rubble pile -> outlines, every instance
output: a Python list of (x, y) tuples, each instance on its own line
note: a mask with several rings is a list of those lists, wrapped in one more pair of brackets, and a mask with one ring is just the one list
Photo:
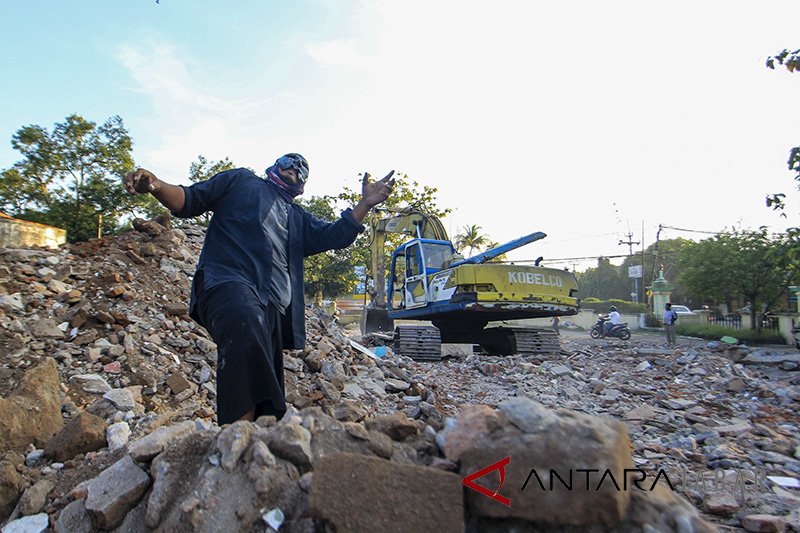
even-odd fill
[[(68, 418), (85, 411), (116, 423), (126, 423), (136, 437), (137, 426), (159, 426), (159, 417), (192, 416), (212, 424), (214, 415), (216, 347), (204, 330), (187, 317), (190, 281), (202, 243), (203, 230), (196, 227), (173, 229), (153, 221), (135, 221), (136, 231), (117, 237), (71, 245), (56, 252), (45, 250), (0, 250), (0, 346), (4, 356), (0, 377), (4, 391), (16, 389), (25, 371), (48, 357), (57, 360), (58, 382), (67, 398), (62, 406)], [(356, 421), (378, 411), (377, 402), (391, 392), (410, 391), (426, 399), (426, 391), (405, 381), (409, 377), (398, 367), (388, 364), (380, 370), (372, 357), (353, 348), (328, 317), (307, 312), (308, 343), (305, 350), (288, 353), (285, 359), (287, 398), (297, 408), (318, 404), (338, 419)], [(31, 442), (24, 428), (11, 427), (8, 433), (21, 442)]]
[(714, 522), (740, 529), (746, 516), (757, 515), (765, 521), (800, 528), (800, 401), (800, 354), (790, 347), (753, 348), (721, 342), (681, 338), (679, 347), (667, 347), (662, 336), (636, 335), (629, 341), (591, 339), (585, 334), (571, 332), (562, 337), (562, 352), (572, 354), (546, 358), (478, 356), (466, 353), (437, 364), (411, 363), (408, 369), (411, 375), (435, 384), (440, 391), (439, 406), (446, 417), (452, 416), (464, 404), (479, 402), (494, 405), (512, 397), (529, 397), (552, 409), (563, 408), (623, 422), (632, 438), (634, 467), (654, 474), (663, 469), (677, 490)]
[[(714, 344), (666, 350), (644, 340), (602, 344), (588, 338), (566, 337), (562, 352), (547, 358), (478, 356), (465, 351), (439, 363), (416, 362), (340, 329), (331, 318), (308, 309), (306, 349), (284, 353), (288, 413), (280, 422), (269, 416), (220, 428), (214, 423), (216, 345), (187, 315), (190, 283), (204, 235), (202, 227), (171, 228), (169, 220), (136, 221), (133, 232), (58, 249), (0, 250), (0, 416), (0, 520), (8, 520), (5, 530), (35, 531), (270, 530), (291, 531), (428, 530), (699, 531), (712, 530), (709, 521), (749, 530), (796, 525), (798, 462), (796, 359), (784, 354)], [(650, 489), (654, 473), (662, 469), (674, 485), (679, 467), (693, 475), (723, 472), (733, 488), (714, 491), (685, 475), (674, 489), (662, 480)], [(463, 486), (462, 479), (506, 457), (511, 461), (475, 482), (511, 499), (510, 507)], [(735, 484), (738, 472), (756, 465), (780, 482), (762, 479)], [(588, 464), (604, 464), (608, 474), (595, 474), (585, 490), (577, 472)], [(620, 490), (616, 485), (646, 471), (646, 490)], [(546, 475), (577, 476), (571, 489)]]
[[(58, 474), (43, 476), (23, 492), (11, 516), (10, 526), (24, 522), (51, 523), (54, 531), (207, 531), (238, 530), (325, 531), (326, 526), (338, 531), (462, 531), (469, 529), (492, 531), (545, 527), (549, 530), (580, 531), (591, 525), (601, 531), (661, 530), (714, 531), (691, 505), (664, 488), (654, 492), (617, 491), (610, 485), (599, 491), (550, 491), (547, 505), (542, 506), (540, 490), (521, 490), (523, 471), (509, 469), (510, 495), (516, 505), (499, 509), (483, 496), (468, 494), (465, 501), (461, 478), (499, 453), (513, 453), (516, 460), (540, 462), (532, 445), (543, 445), (552, 456), (544, 459), (569, 464), (569, 457), (587, 456), (610, 467), (621, 480), (632, 463), (629, 444), (623, 425), (565, 410), (551, 411), (529, 399), (519, 398), (501, 403), (496, 410), (480, 405), (467, 406), (450, 429), (437, 435), (399, 413), (372, 417), (366, 424), (338, 421), (314, 407), (291, 411), (277, 423), (273, 417), (262, 417), (254, 423), (241, 421), (222, 428), (203, 429), (190, 420), (163, 427), (128, 444), (124, 452), (108, 455), (109, 466), (61, 494), (57, 488)], [(444, 458), (424, 452), (441, 436)], [(503, 484), (487, 475), (488, 486)], [(561, 442), (564, 435), (574, 435), (570, 442)], [(595, 433), (604, 436), (599, 440), (587, 438)]]

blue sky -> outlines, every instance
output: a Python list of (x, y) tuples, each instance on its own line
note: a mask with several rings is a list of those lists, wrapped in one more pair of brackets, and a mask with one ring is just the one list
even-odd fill
[[(0, 97), (0, 167), (6, 168), (20, 157), (9, 147), (12, 134), (24, 124), (39, 124), (49, 129), (72, 112), (99, 123), (118, 113), (133, 136), (135, 161), (168, 181), (186, 184), (189, 165), (200, 154), (212, 160), (227, 158), (260, 171), (284, 151), (300, 151), (312, 165), (307, 194), (335, 194), (344, 185), (355, 187), (363, 169), (380, 175), (393, 168), (438, 189), (440, 203), (456, 209), (444, 222), (451, 234), (467, 223), (480, 225), (496, 242), (543, 230), (550, 237), (512, 254), (512, 258), (577, 257), (626, 253), (618, 243), (630, 227), (639, 241), (643, 222), (647, 245), (653, 242), (658, 224), (698, 230), (797, 224), (796, 208), (788, 221), (779, 219), (764, 206), (764, 195), (793, 189), (792, 177), (784, 164), (790, 146), (800, 143), (800, 114), (790, 107), (800, 89), (800, 76), (764, 68), (765, 57), (784, 48), (799, 48), (796, 2), (617, 2), (459, 1), (268, 1), (108, 0), (0, 2)], [(668, 229), (661, 237), (697, 236)]]

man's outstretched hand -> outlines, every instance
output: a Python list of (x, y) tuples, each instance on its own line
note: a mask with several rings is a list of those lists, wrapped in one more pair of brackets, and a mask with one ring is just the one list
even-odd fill
[(185, 202), (185, 194), (182, 187), (173, 185), (162, 181), (154, 174), (146, 169), (139, 168), (126, 176), (124, 182), (127, 192), (131, 194), (144, 194), (151, 193), (161, 204), (174, 213), (178, 213), (184, 208)]
[(366, 203), (370, 208), (383, 203), (391, 194), (396, 180), (392, 177), (395, 171), (391, 170), (383, 179), (374, 182), (369, 179), (370, 177), (369, 173), (365, 172), (362, 182), (362, 201)]
[(161, 181), (152, 173), (145, 169), (140, 168), (132, 172), (128, 173), (125, 179), (125, 187), (128, 193), (133, 194), (138, 194), (155, 193), (159, 191), (161, 187)]

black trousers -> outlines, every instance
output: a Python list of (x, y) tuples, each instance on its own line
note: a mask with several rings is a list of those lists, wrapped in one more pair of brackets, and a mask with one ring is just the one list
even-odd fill
[(280, 419), (286, 411), (281, 330), (281, 313), (273, 304), (263, 305), (252, 288), (242, 283), (228, 282), (213, 287), (206, 291), (199, 286), (197, 292), (197, 316), (217, 345), (218, 352), (217, 367), (217, 416), (219, 425), (233, 423), (255, 407), (255, 418), (264, 415), (273, 415)]

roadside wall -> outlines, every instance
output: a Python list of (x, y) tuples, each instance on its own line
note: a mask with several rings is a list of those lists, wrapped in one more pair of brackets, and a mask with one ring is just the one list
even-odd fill
[(339, 323), (345, 325), (359, 322), (361, 311), (364, 305), (364, 295), (355, 295), (356, 297), (350, 297), (344, 296), (336, 299), (335, 301), (337, 310), (339, 314)]
[[(598, 316), (598, 312), (593, 309), (585, 308), (587, 309), (581, 309), (577, 315), (561, 317), (560, 326), (563, 329), (570, 329), (568, 324), (572, 323), (587, 331), (591, 329), (597, 321)], [(624, 314), (620, 313), (620, 321), (628, 324), (629, 329), (633, 331), (640, 329), (640, 318), (638, 314)], [(518, 322), (527, 326), (536, 327), (552, 327), (552, 318), (538, 318), (536, 319), (529, 319), (518, 321)]]
[(56, 248), (61, 244), (66, 243), (66, 230), (42, 224), (11, 218), (0, 217), (0, 247), (5, 248), (25, 248), (35, 246), (44, 246), (52, 248)]

